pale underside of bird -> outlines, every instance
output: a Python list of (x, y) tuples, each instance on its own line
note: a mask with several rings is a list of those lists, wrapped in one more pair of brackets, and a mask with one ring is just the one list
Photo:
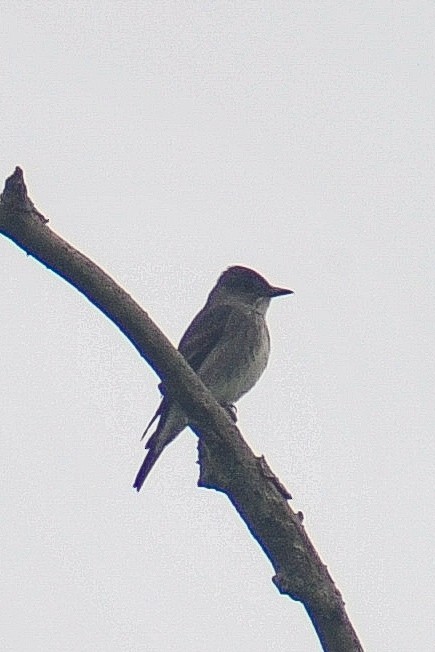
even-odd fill
[[(178, 348), (189, 364), (223, 407), (229, 408), (254, 386), (262, 374), (267, 364), (270, 351), (270, 339), (265, 317), (271, 298), (293, 292), (289, 290), (272, 286), (254, 270), (240, 266), (232, 266), (223, 273), (210, 293), (204, 307), (193, 320), (181, 340)], [(153, 466), (163, 450), (189, 423), (189, 419), (179, 404), (168, 396), (164, 395), (159, 407), (145, 431), (144, 437), (155, 420), (159, 420), (155, 431), (146, 443), (147, 455), (137, 475), (133, 486), (139, 491)]]

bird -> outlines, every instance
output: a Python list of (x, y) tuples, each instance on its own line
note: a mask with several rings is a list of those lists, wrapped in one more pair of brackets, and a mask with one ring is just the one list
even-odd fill
[[(234, 404), (256, 384), (266, 367), (270, 352), (270, 338), (265, 318), (271, 299), (283, 295), (293, 294), (293, 290), (273, 286), (260, 274), (247, 267), (236, 265), (228, 268), (221, 274), (208, 296), (206, 303), (190, 324), (180, 341), (178, 350), (212, 393), (217, 401), (235, 417)], [(163, 450), (189, 423), (188, 417), (180, 405), (167, 394), (164, 387), (159, 384), (163, 397), (156, 412), (144, 432), (143, 439), (155, 421), (159, 419), (155, 430), (146, 443), (147, 454), (132, 486), (139, 492), (144, 482)]]

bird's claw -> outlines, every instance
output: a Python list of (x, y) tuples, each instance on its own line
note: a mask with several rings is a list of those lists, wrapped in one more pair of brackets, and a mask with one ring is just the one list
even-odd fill
[(223, 406), (234, 423), (238, 422), (237, 421), (237, 407), (233, 404), (229, 404), (224, 406)]

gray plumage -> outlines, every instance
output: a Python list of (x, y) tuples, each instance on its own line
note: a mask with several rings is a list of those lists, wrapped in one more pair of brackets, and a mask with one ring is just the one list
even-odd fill
[[(271, 298), (286, 294), (292, 294), (291, 290), (271, 286), (261, 275), (246, 267), (232, 266), (223, 273), (210, 293), (204, 307), (194, 319), (181, 339), (178, 349), (221, 405), (225, 407), (231, 406), (254, 386), (266, 367), (270, 351), (270, 340), (265, 317)], [(146, 443), (147, 454), (133, 485), (139, 491), (148, 474), (163, 450), (188, 424), (188, 418), (178, 403), (165, 396), (145, 432), (144, 437), (157, 417), (159, 421), (154, 433)]]

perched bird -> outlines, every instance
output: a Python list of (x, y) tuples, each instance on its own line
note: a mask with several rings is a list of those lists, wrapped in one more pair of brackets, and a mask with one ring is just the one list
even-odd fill
[[(194, 319), (181, 339), (178, 349), (221, 405), (228, 409), (255, 385), (266, 367), (270, 351), (270, 339), (265, 317), (271, 299), (276, 296), (292, 294), (292, 290), (271, 286), (263, 277), (253, 270), (240, 266), (232, 266), (222, 273), (209, 295), (206, 304)], [(164, 395), (159, 407), (144, 433), (144, 438), (155, 419), (160, 418), (155, 431), (146, 443), (147, 454), (133, 485), (139, 491), (153, 466), (165, 447), (188, 425), (188, 418), (179, 404), (168, 396)]]

